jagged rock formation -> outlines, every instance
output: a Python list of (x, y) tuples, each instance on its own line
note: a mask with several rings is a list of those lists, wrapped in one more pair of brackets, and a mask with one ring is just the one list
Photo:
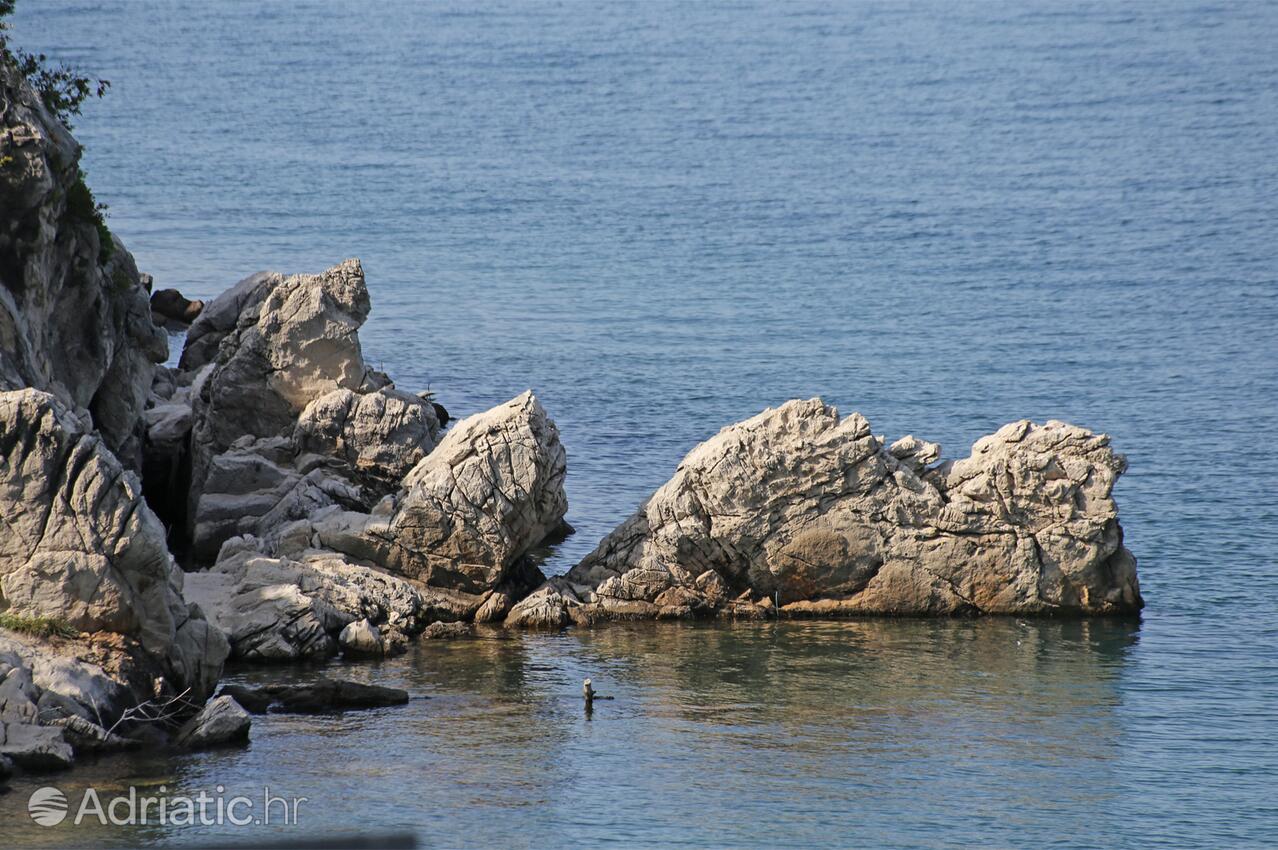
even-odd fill
[(9, 63), (0, 57), (0, 391), (31, 387), (52, 393), (78, 417), (99, 430), (108, 447), (131, 469), (141, 468), (141, 416), (151, 384), (153, 366), (167, 358), (167, 337), (152, 324), (148, 294), (131, 255), (106, 229), (79, 171), (80, 146)]
[(399, 578), (320, 550), (298, 551), (295, 557), (268, 557), (257, 551), (263, 541), (248, 537), (229, 540), (217, 565), (211, 570), (187, 576), (187, 592), (227, 636), (237, 659), (275, 662), (333, 655), (339, 647), (338, 638), (349, 624), (364, 620), (379, 628), (379, 654), (390, 654), (440, 616), (449, 616), (444, 606), (432, 605), (431, 593)]
[(436, 405), (426, 398), (403, 392), (363, 362), (358, 334), (371, 306), (360, 263), (351, 259), (317, 275), (254, 274), (208, 304), (191, 329), (178, 372), (158, 374), (148, 417), (148, 487), (158, 503), (186, 505), (193, 563), (216, 562), (211, 571), (189, 577), (188, 592), (229, 637), (235, 657), (268, 662), (333, 654), (346, 627), (366, 619), (381, 652), (395, 652), (433, 621), (500, 619), (521, 596), (544, 579), (526, 557), (532, 548), (564, 528), (566, 458), (557, 430), (531, 392), (456, 424), (442, 440)]
[(425, 584), (480, 596), (501, 584), (520, 557), (560, 529), (567, 506), (563, 485), (567, 459), (557, 429), (530, 391), (507, 403), (457, 423), (444, 440), (403, 479), (401, 490), (377, 512), (367, 514), (333, 513), (314, 524), (319, 540), (329, 548), (368, 560)]
[[(182, 576), (166, 549), (164, 528), (145, 504), (135, 471), (141, 469), (143, 417), (157, 364), (167, 357), (167, 337), (151, 322), (148, 276), (140, 275), (131, 256), (108, 231), (79, 170), (80, 147), (4, 56), (0, 56), (0, 617), (0, 759), (27, 769), (65, 768), (77, 753), (127, 746), (134, 742), (109, 731), (132, 708), (158, 700), (173, 707), (174, 716), (211, 694), (229, 649), (224, 637), (182, 598)], [(133, 731), (126, 717), (120, 732)]]
[[(183, 499), (189, 508), (183, 522), (190, 535), (192, 560), (210, 564), (223, 541), (242, 534), (263, 535), (289, 521), (304, 518), (325, 505), (364, 510), (393, 489), (412, 466), (433, 448), (440, 428), (433, 406), (424, 399), (395, 390), (387, 377), (365, 366), (356, 332), (368, 316), (370, 302), (359, 262), (351, 259), (318, 275), (255, 274), (210, 303), (192, 326), (175, 383), (191, 385), (188, 394), (174, 392), (152, 426), (150, 442), (164, 458), (186, 418), (181, 406), (190, 403), (190, 458), (181, 460), (190, 475), (171, 476), (154, 486), (159, 497), (170, 503)], [(168, 490), (175, 482), (187, 492)]]
[(164, 675), (177, 690), (189, 688), (199, 698), (212, 693), (228, 650), (220, 635), (182, 597), (183, 576), (165, 546), (165, 529), (145, 505), (137, 475), (124, 469), (97, 435), (83, 433), (81, 423), (55, 396), (32, 389), (0, 393), (0, 525), (0, 606), (9, 616), (52, 619), (83, 633), (111, 633), (137, 645), (141, 656), (155, 663), (147, 680)]
[(514, 603), (544, 578), (526, 557), (530, 549), (561, 528), (567, 505), (562, 485), (567, 461), (555, 427), (530, 392), (462, 422), (404, 478), (400, 490), (383, 498), (370, 512), (345, 511), (335, 506), (319, 509), (311, 517), (281, 525), (263, 537), (236, 537), (224, 544), (213, 570), (188, 576), (188, 593), (227, 634), (236, 657), (268, 662), (336, 653), (347, 626), (363, 620), (378, 631), (378, 652), (393, 653), (433, 622), (500, 620)]
[(1063, 423), (1015, 422), (976, 443), (970, 457), (929, 469), (940, 447), (908, 436), (887, 448), (858, 413), (840, 420), (836, 410), (814, 399), (789, 403), (728, 428), (691, 451), (674, 477), (566, 576), (553, 580), (513, 608), (508, 624), (552, 627), (601, 619), (697, 616), (765, 616), (777, 607), (787, 615), (1114, 614), (1138, 610), (1142, 606), (1132, 555), (1124, 548), (1111, 491), (1126, 462), (1109, 447), (1109, 438)]

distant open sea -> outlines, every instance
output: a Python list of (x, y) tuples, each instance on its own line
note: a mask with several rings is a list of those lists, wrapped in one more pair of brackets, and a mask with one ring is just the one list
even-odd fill
[[(231, 0), (19, 0), (13, 39), (113, 82), (76, 124), (90, 183), (143, 270), (192, 297), (211, 297), (254, 270), (318, 271), (350, 255), (362, 258), (375, 309), (362, 334), (366, 356), (408, 390), (431, 389), (456, 417), (478, 412), (532, 387), (559, 425), (568, 451), (571, 536), (547, 566), (563, 572), (670, 475), (684, 453), (723, 426), (791, 398), (819, 395), (893, 439), (907, 433), (941, 442), (951, 458), (1008, 420), (1059, 418), (1110, 434), (1131, 465), (1116, 494), (1148, 606), (1140, 623), (900, 622), (645, 626), (423, 645), (404, 658), (339, 671), (432, 696), (407, 707), (335, 719), (260, 717), (250, 748), (161, 762), (139, 755), (105, 760), (58, 779), (64, 788), (145, 780), (193, 790), (217, 784), (310, 797), (298, 827), (277, 837), (378, 829), (416, 831), (424, 846), (943, 847), (1246, 847), (1278, 843), (1278, 10), (1274, 3), (852, 2), (235, 2)], [(247, 838), (250, 830), (72, 830), (35, 827), (24, 811), (31, 784), (0, 798), (0, 844), (120, 845)], [(577, 695), (584, 675), (619, 697), (585, 718)], [(280, 671), (231, 670), (233, 680), (267, 680)]]

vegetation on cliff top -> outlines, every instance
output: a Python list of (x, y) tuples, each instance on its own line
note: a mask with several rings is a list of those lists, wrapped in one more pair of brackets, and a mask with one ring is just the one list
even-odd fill
[[(10, 46), (7, 34), (10, 25), (8, 19), (14, 11), (17, 0), (0, 0), (0, 61), (11, 64), (32, 87), (47, 108), (69, 129), (72, 125), (71, 117), (81, 115), (81, 106), (90, 96), (103, 97), (110, 84), (107, 80), (91, 78), (64, 64), (52, 65), (45, 54), (32, 54)], [(106, 205), (97, 202), (85, 181), (84, 171), (80, 169), (67, 197), (67, 211), (73, 220), (91, 224), (96, 228), (99, 239), (98, 262), (105, 263), (114, 254), (114, 242), (105, 221)]]
[(77, 70), (63, 64), (52, 65), (45, 54), (32, 54), (22, 50), (11, 48), (6, 34), (9, 28), (8, 20), (15, 8), (16, 0), (0, 0), (0, 56), (14, 64), (41, 98), (47, 108), (52, 112), (68, 127), (72, 126), (71, 117), (81, 114), (82, 103), (91, 96), (102, 97), (111, 84), (108, 80), (85, 77)]

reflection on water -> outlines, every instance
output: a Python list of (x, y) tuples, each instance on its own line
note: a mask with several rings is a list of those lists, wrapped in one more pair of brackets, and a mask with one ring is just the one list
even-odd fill
[[(766, 623), (731, 625), (640, 624), (553, 635), (486, 633), (474, 640), (421, 644), (408, 656), (371, 666), (333, 665), (301, 671), (300, 676), (334, 674), (406, 687), (417, 697), (406, 707), (333, 717), (269, 716), (256, 720), (249, 748), (181, 757), (174, 763), (140, 755), (107, 757), (70, 775), (50, 777), (75, 804), (84, 785), (115, 789), (164, 783), (171, 793), (225, 792), (261, 799), (263, 785), (281, 797), (305, 796), (298, 827), (271, 830), (278, 837), (367, 829), (412, 829), (426, 846), (524, 846), (604, 843), (799, 846), (948, 841), (1027, 845), (1051, 838), (1082, 844), (1103, 842), (1107, 823), (1124, 807), (1122, 767), (1127, 748), (1121, 703), (1126, 659), (1140, 628), (1132, 623), (984, 620)], [(36, 827), (25, 815), (26, 799), (42, 782), (22, 782), (0, 801), (7, 846), (121, 845), (248, 839), (253, 828)], [(588, 718), (579, 692), (583, 677), (616, 700), (598, 702)], [(240, 670), (231, 681), (267, 681), (288, 671)]]

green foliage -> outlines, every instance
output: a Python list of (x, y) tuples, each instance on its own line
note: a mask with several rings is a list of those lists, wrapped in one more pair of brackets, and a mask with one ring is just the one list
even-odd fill
[(72, 638), (78, 636), (79, 632), (65, 621), (56, 618), (42, 617), (32, 617), (17, 615), (6, 612), (0, 612), (0, 628), (23, 634), (44, 638), (55, 636), (67, 638)]
[(74, 69), (62, 64), (51, 65), (46, 54), (31, 54), (21, 50), (10, 49), (6, 33), (10, 27), (6, 19), (13, 13), (16, 0), (0, 0), (0, 60), (13, 63), (41, 98), (46, 107), (67, 126), (71, 126), (71, 116), (81, 115), (81, 104), (91, 96), (103, 97), (110, 85), (109, 80), (86, 78)]
[(76, 180), (68, 191), (66, 200), (67, 214), (71, 221), (82, 223), (91, 223), (96, 227), (99, 237), (99, 263), (106, 263), (114, 253), (114, 244), (111, 233), (106, 224), (104, 214), (107, 209), (106, 205), (97, 203), (85, 180), (85, 173), (79, 169)]
[[(93, 80), (64, 65), (51, 66), (45, 54), (30, 54), (24, 51), (10, 48), (7, 35), (10, 26), (7, 19), (14, 11), (16, 0), (0, 0), (0, 62), (10, 63), (19, 71), (40, 97), (46, 107), (66, 126), (71, 127), (71, 116), (80, 114), (83, 102), (91, 96), (102, 97), (111, 83), (105, 80)], [(79, 169), (76, 181), (69, 190), (67, 196), (67, 212), (72, 221), (94, 224), (99, 234), (99, 263), (106, 263), (114, 253), (114, 242), (105, 221), (106, 205), (97, 203), (85, 180), (85, 173)], [(0, 160), (0, 166), (8, 164)]]

